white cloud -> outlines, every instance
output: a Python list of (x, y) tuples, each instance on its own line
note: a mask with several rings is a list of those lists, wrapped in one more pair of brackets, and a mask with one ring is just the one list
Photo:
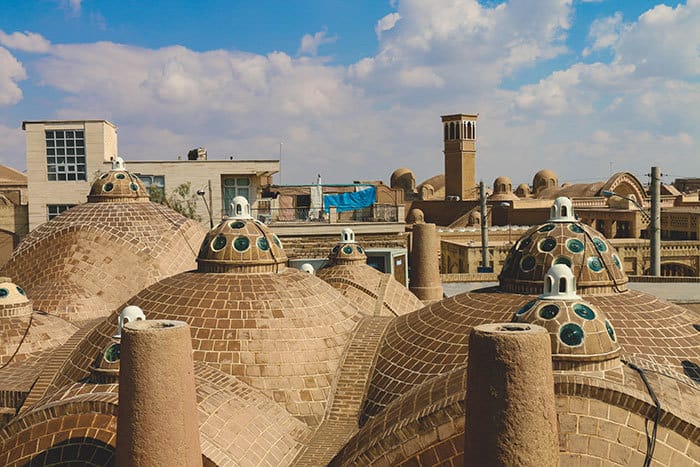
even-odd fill
[(615, 45), (619, 39), (623, 26), (621, 12), (616, 12), (613, 16), (594, 20), (589, 31), (588, 38), (592, 41), (592, 45), (584, 49), (583, 54), (585, 57), (592, 52), (611, 47)]
[(298, 52), (300, 55), (305, 54), (316, 56), (318, 52), (319, 47), (324, 44), (333, 43), (337, 40), (337, 36), (327, 36), (327, 30), (323, 30), (315, 33), (314, 35), (306, 34), (302, 37), (301, 44)]
[(375, 32), (378, 38), (381, 39), (382, 33), (385, 31), (389, 31), (393, 29), (398, 21), (401, 19), (401, 14), (395, 12), (388, 14), (379, 20), (378, 20), (375, 28)]
[(27, 31), (23, 33), (21, 32), (15, 32), (8, 34), (1, 30), (0, 31), (0, 44), (8, 48), (28, 52), (48, 52), (51, 43), (41, 35), (36, 33)]
[[(515, 183), (528, 182), (540, 168), (553, 168), (563, 181), (592, 181), (608, 175), (611, 160), (617, 169), (643, 173), (658, 163), (667, 174), (700, 172), (697, 131), (700, 126), (700, 88), (697, 67), (699, 1), (692, 0), (673, 8), (654, 8), (639, 18), (605, 17), (590, 26), (588, 52), (605, 50), (610, 62), (573, 63), (582, 50), (568, 51), (565, 38), (575, 14), (570, 0), (515, 0), (491, 6), (472, 0), (405, 0), (396, 5), (398, 21), (385, 17), (376, 22), (379, 40), (377, 53), (344, 67), (316, 56), (321, 45), (332, 39), (323, 30), (302, 41), (298, 58), (279, 52), (260, 54), (221, 50), (198, 52), (179, 46), (151, 49), (108, 43), (49, 45), (47, 54), (31, 56), (27, 65), (37, 83), (66, 96), (49, 104), (45, 118), (108, 118), (119, 125), (120, 150), (129, 158), (172, 158), (197, 145), (206, 146), (211, 157), (234, 155), (240, 158), (277, 158), (280, 141), (284, 141), (284, 183), (309, 182), (319, 171), (328, 183), (341, 183), (356, 179), (386, 178), (399, 166), (411, 167), (421, 181), (443, 170), (440, 114), (479, 112), (478, 177), (489, 181), (500, 175), (509, 175)], [(11, 78), (0, 65), (0, 96), (17, 84), (25, 70), (17, 61)], [(509, 77), (516, 79), (525, 70), (539, 77), (529, 84), (505, 89), (502, 84)], [(541, 72), (542, 62), (552, 71)]]
[(10, 105), (15, 104), (22, 99), (22, 91), (17, 84), (18, 81), (26, 79), (26, 73), (22, 64), (4, 47), (0, 47), (0, 106), (5, 105)]
[(700, 20), (700, 2), (690, 0), (686, 5), (679, 4), (674, 8), (661, 4), (642, 14), (636, 23), (627, 26), (614, 47), (617, 62), (636, 64), (639, 77), (660, 76), (679, 78), (691, 78), (700, 75)]

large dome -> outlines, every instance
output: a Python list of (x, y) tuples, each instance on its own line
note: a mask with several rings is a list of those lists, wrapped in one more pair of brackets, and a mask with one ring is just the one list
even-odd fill
[[(163, 279), (139, 292), (125, 303), (141, 308), (147, 319), (185, 320), (191, 327), (194, 359), (238, 378), (277, 402), (291, 414), (314, 427), (323, 419), (337, 368), (352, 330), (362, 314), (337, 291), (317, 277), (277, 263), (287, 256), (268, 227), (246, 216), (225, 219), (210, 232), (200, 248), (199, 270), (185, 272)], [(101, 355), (116, 331), (117, 316), (113, 315), (88, 335), (73, 353), (57, 378), (64, 383), (84, 378), (92, 361), (88, 356)], [(237, 239), (248, 239), (244, 252), (236, 251)], [(260, 239), (267, 239), (266, 248), (260, 248)], [(80, 374), (73, 372), (75, 367), (82, 369)]]
[(578, 289), (581, 293), (618, 292), (626, 290), (628, 279), (623, 269), (621, 261), (614, 249), (603, 235), (594, 229), (576, 220), (570, 206), (570, 201), (560, 198), (555, 202), (553, 215), (547, 223), (529, 229), (514, 245), (507, 257), (499, 277), (501, 288), (508, 292), (537, 294), (541, 292), (544, 274), (553, 264), (563, 264), (570, 267), (576, 279)]
[[(194, 268), (197, 248), (205, 234), (204, 228), (198, 223), (185, 217), (165, 206), (147, 201), (140, 180), (129, 181), (132, 176), (121, 169), (114, 169), (93, 184), (92, 201), (72, 208), (32, 231), (20, 244), (8, 262), (3, 267), (1, 273), (11, 277), (25, 288), (34, 301), (34, 308), (72, 321), (79, 322), (107, 315), (134, 293), (164, 277)], [(121, 192), (122, 188), (129, 190), (132, 183), (141, 188), (130, 197)], [(114, 184), (108, 193), (103, 191), (107, 183)]]
[[(513, 247), (500, 278), (500, 286), (482, 289), (454, 296), (392, 320), (383, 336), (377, 355), (361, 419), (362, 423), (375, 417), (399, 397), (432, 378), (465, 366), (468, 352), (468, 338), (471, 328), (483, 324), (511, 321), (518, 309), (525, 318), (535, 320), (546, 304), (539, 298), (544, 289), (545, 274), (553, 264), (568, 265), (569, 261), (580, 299), (565, 305), (556, 301), (562, 311), (558, 317), (568, 319), (560, 323), (556, 318), (550, 324), (552, 335), (568, 322), (575, 322), (594, 338), (589, 343), (554, 349), (562, 357), (579, 353), (589, 354), (589, 361), (602, 360), (615, 353), (614, 346), (619, 344), (621, 355), (626, 358), (637, 358), (665, 371), (683, 375), (688, 367), (700, 365), (700, 334), (694, 326), (697, 322), (697, 313), (642, 292), (626, 289), (627, 277), (615, 261), (617, 255), (614, 249), (600, 233), (585, 225), (576, 222), (568, 200), (560, 200), (555, 205), (554, 214), (548, 223), (530, 229)], [(598, 319), (588, 321), (577, 314), (574, 307), (577, 303), (588, 307)], [(589, 317), (587, 309), (579, 307), (579, 312)], [(570, 326), (563, 331), (568, 332), (575, 327)], [(605, 316), (612, 332), (608, 331)]]

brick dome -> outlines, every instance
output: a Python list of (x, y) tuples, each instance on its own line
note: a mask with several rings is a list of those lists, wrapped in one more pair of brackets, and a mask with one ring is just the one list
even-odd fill
[(112, 170), (101, 175), (92, 185), (88, 198), (88, 202), (149, 202), (149, 197), (148, 192), (143, 183), (137, 176), (131, 174), (125, 170)]
[(207, 234), (200, 248), (197, 260), (199, 272), (272, 272), (280, 270), (286, 263), (287, 257), (283, 250), (281, 240), (267, 226), (249, 216), (249, 206), (244, 198), (237, 196), (234, 200), (234, 210), (241, 210), (240, 214), (225, 219)]
[[(0, 278), (0, 365), (5, 365), (11, 362), (18, 362), (38, 356), (44, 352), (61, 346), (77, 330), (75, 326), (61, 319), (42, 313), (33, 312), (31, 301), (27, 297), (23, 289), (7, 278)], [(0, 379), (4, 378), (0, 374)]]
[(420, 308), (424, 305), (418, 298), (389, 274), (385, 274), (373, 268), (366, 263), (367, 257), (362, 247), (354, 239), (354, 234), (351, 229), (345, 229), (341, 235), (341, 240), (331, 251), (328, 258), (328, 265), (318, 271), (316, 275), (344, 294), (355, 307), (367, 314), (397, 316)]
[(35, 229), (26, 236), (0, 271), (0, 275), (8, 275), (24, 287), (34, 303), (34, 309), (47, 312), (77, 322), (107, 315), (133, 294), (163, 277), (194, 268), (197, 249), (205, 234), (205, 229), (198, 223), (185, 217), (165, 206), (147, 201), (132, 202), (90, 202), (75, 206)]
[[(257, 389), (282, 406), (292, 415), (312, 426), (317, 425), (324, 416), (334, 377), (347, 341), (362, 313), (348, 302), (343, 295), (316, 276), (286, 267), (281, 262), (286, 256), (280, 244), (275, 243), (275, 236), (264, 226), (245, 216), (223, 220), (203, 241), (198, 260), (200, 269), (165, 278), (139, 292), (124, 303), (142, 309), (147, 320), (160, 319), (186, 321), (191, 327), (194, 359), (235, 377)], [(103, 355), (117, 329), (117, 317), (113, 314), (80, 344), (81, 350), (73, 353), (59, 373), (64, 371), (68, 381), (75, 381), (76, 376), (85, 377), (94, 358)], [(236, 252), (235, 241), (240, 238), (249, 239), (246, 251)], [(268, 249), (259, 248), (260, 238), (268, 241)], [(70, 374), (76, 367), (81, 369), (80, 375)], [(255, 255), (246, 253), (257, 247)]]
[[(571, 268), (576, 279), (579, 293), (606, 293), (626, 290), (628, 279), (618, 254), (603, 235), (589, 226), (576, 221), (569, 203), (553, 205), (558, 208), (547, 223), (529, 229), (514, 245), (507, 257), (499, 277), (500, 285), (504, 291), (520, 293), (541, 293), (545, 272), (554, 264), (563, 264)], [(556, 201), (562, 202), (561, 198)]]

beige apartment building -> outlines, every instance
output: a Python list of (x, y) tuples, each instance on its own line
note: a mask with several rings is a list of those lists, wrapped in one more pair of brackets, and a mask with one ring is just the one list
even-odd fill
[[(22, 126), (26, 134), (26, 147), (30, 230), (47, 221), (71, 207), (85, 202), (92, 183), (101, 173), (108, 171), (112, 160), (118, 156), (117, 135), (117, 126), (107, 120), (63, 120), (59, 121), (25, 121)], [(215, 223), (225, 212), (234, 196), (245, 196), (253, 207), (261, 195), (263, 186), (268, 184), (271, 176), (279, 171), (279, 160), (207, 160), (206, 152), (201, 147), (186, 156), (171, 160), (158, 160), (148, 161), (126, 160), (126, 167), (130, 172), (139, 176), (147, 187), (154, 185), (163, 190), (166, 197), (176, 188), (187, 181), (191, 184), (190, 195), (197, 198), (197, 213), (205, 224), (209, 223), (209, 206)]]

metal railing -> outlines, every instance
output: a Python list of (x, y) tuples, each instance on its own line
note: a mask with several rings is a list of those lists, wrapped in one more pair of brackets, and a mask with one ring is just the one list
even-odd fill
[[(251, 215), (256, 219), (267, 224), (274, 223), (331, 223), (331, 214), (319, 208), (302, 207), (284, 208), (257, 207), (251, 210)], [(337, 214), (337, 222), (398, 222), (399, 206), (384, 204), (375, 204), (367, 208), (343, 212)]]

